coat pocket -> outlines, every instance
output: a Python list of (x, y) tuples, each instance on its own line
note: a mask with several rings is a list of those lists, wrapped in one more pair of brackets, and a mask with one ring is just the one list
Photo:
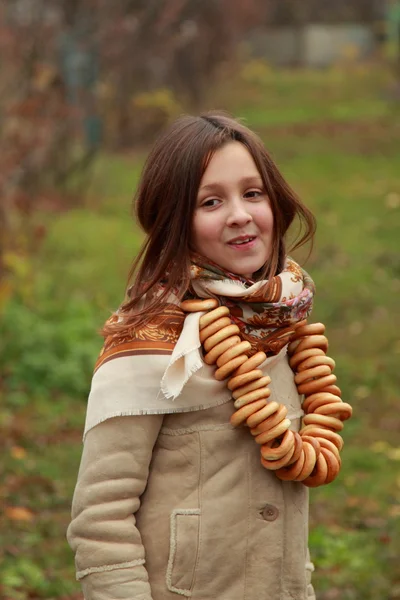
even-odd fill
[(191, 590), (194, 580), (198, 549), (200, 512), (200, 509), (176, 509), (171, 513), (170, 522), (170, 549), (166, 577), (166, 581), (168, 589), (173, 592), (187, 597), (191, 596)]

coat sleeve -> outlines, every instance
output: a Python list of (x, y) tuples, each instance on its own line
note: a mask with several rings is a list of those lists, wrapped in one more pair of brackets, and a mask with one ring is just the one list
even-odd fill
[(80, 467), (72, 504), (72, 519), (67, 532), (68, 542), (75, 554), (77, 579), (81, 581), (85, 600), (151, 600), (151, 591), (145, 564), (145, 552), (136, 523), (135, 514), (140, 506), (140, 497), (146, 487), (153, 448), (162, 424), (162, 415), (119, 416), (105, 421), (89, 431), (85, 439)]

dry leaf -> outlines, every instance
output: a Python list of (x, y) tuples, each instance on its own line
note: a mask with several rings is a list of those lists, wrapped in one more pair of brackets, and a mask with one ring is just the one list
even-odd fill
[(400, 448), (390, 448), (386, 453), (389, 459), (397, 461), (400, 461)]
[(32, 521), (34, 517), (33, 512), (26, 508), (22, 507), (6, 507), (5, 512), (5, 516), (11, 520), (16, 521)]
[(387, 195), (385, 199), (385, 203), (386, 207), (391, 209), (395, 209), (400, 207), (400, 194), (393, 192), (392, 192)]
[(389, 508), (389, 515), (392, 517), (400, 517), (400, 504), (395, 504), (397, 505), (394, 505)]
[(10, 452), (12, 457), (16, 459), (20, 460), (26, 457), (26, 451), (24, 448), (17, 446), (13, 446)]

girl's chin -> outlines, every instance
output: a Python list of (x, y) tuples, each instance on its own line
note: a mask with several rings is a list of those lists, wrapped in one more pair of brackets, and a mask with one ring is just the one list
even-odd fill
[(259, 260), (257, 263), (244, 265), (242, 266), (237, 264), (237, 262), (234, 263), (230, 262), (228, 266), (223, 267), (228, 271), (246, 278), (251, 279), (253, 278), (253, 274), (260, 270), (264, 266), (264, 262), (260, 264)]

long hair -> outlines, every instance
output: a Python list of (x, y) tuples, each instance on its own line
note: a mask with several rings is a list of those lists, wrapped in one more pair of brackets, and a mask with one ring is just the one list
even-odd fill
[[(272, 253), (267, 263), (257, 274), (257, 279), (270, 279), (282, 269), (286, 253), (285, 234), (295, 218), (299, 217), (303, 232), (291, 250), (295, 249), (313, 238), (316, 228), (314, 216), (297, 196), (285, 180), (257, 135), (236, 120), (222, 113), (207, 113), (200, 116), (184, 116), (178, 119), (156, 141), (145, 163), (134, 201), (136, 219), (147, 235), (146, 239), (131, 267), (128, 278), (129, 294), (120, 309), (125, 317), (119, 322), (106, 325), (102, 333), (106, 335), (123, 331), (129, 327), (143, 325), (159, 313), (166, 297), (173, 291), (179, 298), (183, 297), (189, 286), (190, 276), (190, 251), (193, 218), (201, 179), (213, 154), (226, 143), (233, 141), (241, 142), (252, 156), (263, 181), (270, 202), (274, 220)], [(151, 294), (160, 280), (166, 281), (162, 295)], [(141, 306), (141, 299), (145, 293), (150, 298), (145, 307)]]

